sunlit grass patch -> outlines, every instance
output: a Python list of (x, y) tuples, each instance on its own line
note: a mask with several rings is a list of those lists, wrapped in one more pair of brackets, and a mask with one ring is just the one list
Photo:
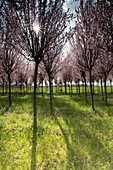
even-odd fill
[[(113, 166), (113, 126), (112, 128), (113, 122), (113, 104), (112, 106), (113, 101), (112, 94), (109, 95), (110, 97), (107, 104), (105, 104), (105, 101), (101, 101), (98, 94), (94, 95), (95, 105), (95, 111), (91, 111), (90, 101), (90, 97), (88, 94), (88, 102), (86, 103), (83, 94), (79, 98), (77, 94), (72, 95), (56, 94), (53, 95), (53, 112), (50, 111), (49, 102), (49, 94), (43, 96), (37, 93), (37, 123), (36, 146), (36, 154), (33, 156), (36, 156), (36, 168), (39, 169), (79, 169), (87, 170), (94, 169), (100, 169), (111, 170)], [(33, 130), (32, 126), (33, 122), (33, 95), (28, 93), (26, 94), (22, 94), (12, 95), (12, 105), (10, 108), (8, 105), (7, 94), (5, 98), (5, 96), (0, 96), (0, 165), (0, 169), (31, 169), (31, 161), (33, 157), (32, 150), (33, 152)]]

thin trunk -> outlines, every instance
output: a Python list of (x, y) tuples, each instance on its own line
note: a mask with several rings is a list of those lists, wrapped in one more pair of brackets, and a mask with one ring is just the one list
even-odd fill
[(27, 93), (27, 88), (28, 84), (26, 80), (25, 85), (26, 83), (26, 91)]
[(20, 93), (22, 93), (22, 81), (20, 84)]
[(72, 88), (72, 80), (71, 83), (71, 93), (73, 93)]
[(78, 84), (79, 92), (79, 97), (80, 95), (80, 85), (78, 80)]
[(76, 93), (78, 93), (77, 81), (76, 84)]
[(69, 92), (70, 94), (70, 85), (68, 81), (68, 84)]
[(66, 82), (64, 82), (65, 86), (65, 94), (67, 94)]
[(101, 79), (101, 88), (102, 100), (104, 100), (103, 91), (102, 78)]
[(38, 68), (38, 64), (36, 61), (35, 66), (34, 79), (34, 89), (33, 102), (34, 118), (33, 125), (34, 128), (38, 127), (37, 126), (37, 119), (36, 106), (36, 95), (37, 81), (37, 76)]
[(61, 92), (62, 90), (62, 82), (61, 84)]
[(84, 82), (82, 80), (82, 94), (84, 91)]
[(3, 80), (2, 92), (3, 95), (4, 93), (4, 82)]
[(98, 83), (98, 93), (100, 93), (100, 89), (99, 82)]
[(16, 80), (16, 92), (18, 88), (18, 82)]
[(93, 94), (94, 92), (94, 81), (92, 82), (93, 86), (92, 85), (93, 88)]
[(7, 81), (6, 83), (6, 93), (7, 91)]
[(50, 94), (50, 105), (51, 111), (53, 109), (52, 104), (52, 85), (51, 80), (51, 76), (49, 74), (49, 82)]
[(43, 80), (42, 82), (42, 97), (43, 95)]
[(104, 82), (105, 94), (105, 100), (107, 104), (107, 93), (106, 80), (106, 75), (105, 78)]
[(86, 78), (84, 78), (85, 86), (85, 100), (87, 103), (87, 89)]
[(94, 104), (93, 95), (92, 84), (91, 71), (92, 70), (89, 70), (90, 78), (90, 88), (91, 98), (91, 102), (92, 110), (94, 110)]
[(110, 80), (110, 82), (111, 92), (112, 94), (112, 80)]
[(9, 87), (9, 106), (11, 106), (11, 81), (10, 74), (8, 74)]

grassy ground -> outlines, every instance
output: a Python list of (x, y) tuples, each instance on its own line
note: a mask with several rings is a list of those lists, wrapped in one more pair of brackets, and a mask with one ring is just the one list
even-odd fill
[(8, 94), (0, 95), (0, 170), (26, 170), (33, 169), (32, 164), (35, 163), (37, 170), (52, 170), (56, 169), (61, 170), (113, 170), (113, 94), (109, 94), (108, 104), (105, 104), (105, 101), (101, 101), (101, 95), (96, 94), (94, 95), (95, 107), (95, 111), (91, 111), (90, 101), (90, 97), (88, 94), (88, 103), (85, 102), (83, 93), (80, 97), (76, 94), (66, 95), (61, 92), (54, 94), (53, 104), (54, 106), (53, 112), (50, 112), (49, 105), (49, 95), (47, 94), (42, 95), (37, 93), (37, 112), (38, 116), (37, 129), (37, 133), (33, 133), (32, 122), (33, 124), (33, 109), (32, 105), (33, 101), (33, 96), (30, 92), (25, 94), (15, 93), (12, 94), (12, 105), (9, 109), (8, 102)]

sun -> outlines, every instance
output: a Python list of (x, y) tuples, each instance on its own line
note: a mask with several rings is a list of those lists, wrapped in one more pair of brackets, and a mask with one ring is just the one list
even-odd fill
[(40, 27), (38, 23), (34, 23), (33, 26), (33, 28), (37, 35), (39, 33), (40, 29)]

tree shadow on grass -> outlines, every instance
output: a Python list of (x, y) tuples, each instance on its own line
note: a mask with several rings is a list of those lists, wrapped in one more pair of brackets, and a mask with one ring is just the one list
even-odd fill
[[(77, 146), (83, 148), (84, 152), (85, 153), (87, 152), (88, 152), (94, 164), (97, 158), (105, 161), (106, 164), (107, 160), (110, 164), (111, 162), (111, 154), (108, 150), (105, 145), (107, 142), (107, 140), (103, 142), (100, 136), (104, 137), (104, 136), (103, 132), (97, 133), (96, 133), (100, 127), (101, 124), (101, 129), (104, 124), (103, 119), (99, 125), (97, 121), (98, 119), (100, 114), (99, 113), (95, 113), (98, 114), (96, 119), (94, 111), (92, 115), (89, 111), (88, 113), (84, 110), (82, 110), (82, 102), (79, 103), (80, 108), (71, 105), (71, 103), (68, 103), (64, 100), (59, 99), (61, 98), (56, 99), (56, 101), (55, 101), (58, 107), (57, 106), (57, 117), (55, 118), (57, 123), (60, 128), (65, 139), (67, 145), (67, 149), (71, 152), (73, 150), (74, 146)], [(75, 140), (74, 142), (70, 144), (68, 139), (69, 139), (61, 125), (58, 119), (58, 117), (61, 117), (63, 119), (68, 127), (68, 133), (73, 141), (74, 138)], [(81, 167), (83, 163), (85, 167), (86, 165), (87, 167), (87, 160), (85, 164), (82, 161), (86, 161), (84, 160), (83, 160), (85, 155), (86, 154), (84, 154), (83, 159), (77, 158), (81, 163)], [(81, 145), (76, 144), (76, 138), (78, 138), (81, 144)], [(87, 150), (88, 145), (92, 146), (93, 150), (92, 149), (88, 149)], [(76, 161), (74, 161), (75, 167), (77, 166), (76, 163)], [(63, 108), (61, 108), (61, 106), (66, 106)], [(105, 154), (104, 156), (102, 153), (103, 151)], [(87, 117), (89, 121), (88, 123), (87, 121)], [(89, 122), (93, 120), (93, 122), (91, 123)], [(94, 113), (94, 117), (92, 120), (93, 115)], [(77, 150), (77, 148), (74, 149)], [(85, 151), (84, 148), (85, 148), (86, 148)], [(81, 153), (80, 153), (81, 155), (83, 154)], [(100, 152), (100, 157), (99, 155)], [(68, 108), (67, 106), (68, 104)], [(67, 111), (66, 109), (67, 107)], [(75, 119), (75, 123), (74, 121)], [(95, 119), (95, 123), (94, 121)], [(72, 132), (73, 130), (73, 134)], [(96, 152), (97, 150), (97, 154)], [(79, 166), (78, 168), (80, 168)], [(76, 155), (76, 152), (75, 153)], [(99, 157), (101, 158), (98, 158)], [(69, 159), (70, 161), (70, 158)], [(96, 168), (96, 165), (95, 166)]]
[(71, 145), (69, 141), (68, 136), (62, 126), (59, 120), (58, 119), (58, 118), (54, 112), (55, 111), (51, 111), (52, 116), (54, 117), (55, 121), (59, 127), (61, 131), (65, 141), (67, 148), (67, 155), (68, 163), (66, 168), (69, 169), (75, 166), (76, 164), (76, 154), (74, 150), (75, 150), (73, 146)]
[(35, 170), (36, 168), (36, 153), (37, 139), (37, 128), (34, 128), (33, 126), (33, 132), (32, 145), (32, 149), (31, 162), (31, 170)]

